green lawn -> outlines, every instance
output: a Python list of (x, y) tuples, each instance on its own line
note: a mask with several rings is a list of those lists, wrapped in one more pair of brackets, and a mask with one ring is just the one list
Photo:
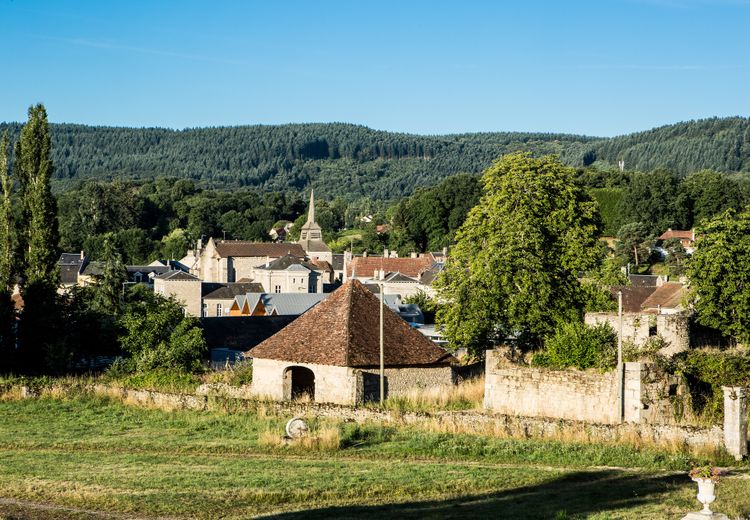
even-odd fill
[[(503, 518), (517, 515), (521, 518), (678, 518), (697, 507), (694, 484), (683, 473), (691, 463), (688, 456), (633, 448), (430, 433), (408, 428), (312, 421), (313, 430), (338, 428), (341, 447), (309, 450), (299, 447), (275, 447), (267, 443), (268, 431), (281, 433), (285, 418), (215, 412), (167, 412), (129, 407), (99, 398), (47, 399), (0, 402), (0, 518), (100, 518), (104, 517), (243, 518), (264, 514), (279, 518), (367, 517), (372, 518)], [(718, 487), (718, 508), (734, 517), (750, 513), (750, 483), (741, 470)]]

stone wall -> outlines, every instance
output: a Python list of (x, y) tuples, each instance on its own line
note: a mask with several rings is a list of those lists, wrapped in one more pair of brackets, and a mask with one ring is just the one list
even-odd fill
[[(501, 353), (493, 350), (486, 353), (484, 408), (503, 414), (564, 419), (610, 424), (619, 423), (622, 413), (626, 422), (638, 423), (669, 424), (677, 422), (670, 398), (677, 391), (679, 380), (657, 371), (655, 367), (641, 363), (625, 363), (623, 376), (618, 370), (601, 373), (596, 371), (560, 370), (520, 366), (506, 362)], [(623, 412), (619, 408), (619, 381), (623, 381)]]
[[(688, 349), (690, 344), (689, 327), (689, 317), (683, 313), (677, 314), (628, 313), (623, 313), (623, 342), (629, 342), (641, 347), (651, 336), (660, 335), (669, 345), (659, 353), (666, 356), (670, 356)], [(595, 312), (597, 313), (585, 313), (585, 323), (591, 326), (602, 323), (608, 323), (619, 336), (619, 317), (617, 313)]]
[[(650, 336), (650, 319), (655, 317), (654, 315), (637, 313), (623, 313), (623, 341), (632, 343), (639, 346), (643, 344)], [(619, 335), (619, 317), (617, 313), (595, 312), (585, 314), (585, 323), (592, 326), (602, 323), (608, 323), (615, 332)]]
[[(290, 418), (295, 416), (360, 422), (369, 421), (430, 426), (431, 431), (440, 428), (448, 432), (464, 432), (525, 438), (545, 438), (594, 442), (637, 443), (648, 442), (672, 447), (681, 445), (689, 448), (714, 447), (723, 445), (724, 432), (721, 427), (699, 428), (675, 425), (631, 424), (627, 423), (613, 425), (555, 419), (522, 417), (482, 411), (449, 411), (433, 413), (415, 412), (396, 412), (386, 410), (321, 403), (308, 403), (276, 401), (265, 401), (249, 398), (248, 389), (231, 387), (221, 384), (205, 385), (199, 395), (170, 394), (151, 391), (114, 388), (103, 385), (93, 385), (90, 389), (93, 393), (109, 396), (129, 404), (172, 410), (221, 410), (237, 413), (257, 413), (272, 414)], [(14, 388), (0, 388), (0, 393), (14, 393)], [(55, 395), (64, 395), (65, 387), (53, 390)], [(35, 398), (36, 394), (28, 394), (23, 398)]]
[(661, 350), (662, 355), (670, 356), (686, 350), (690, 347), (689, 318), (686, 314), (661, 314), (656, 317), (657, 323), (657, 333), (668, 343), (668, 347)]
[(501, 414), (556, 418), (607, 423), (619, 422), (617, 372), (600, 373), (565, 370), (558, 371), (540, 368), (524, 367), (502, 364), (498, 351), (487, 351), (486, 363), (484, 407)]
[(314, 401), (353, 405), (356, 401), (357, 395), (357, 378), (352, 368), (327, 365), (311, 364), (253, 358), (253, 377), (251, 391), (254, 395), (280, 401), (289, 398), (285, 395), (284, 378), (286, 370), (291, 367), (303, 367), (312, 370), (315, 376)]
[[(439, 387), (452, 387), (455, 381), (453, 370), (450, 366), (440, 366), (436, 367), (421, 367), (385, 368), (384, 373), (386, 393), (386, 397), (394, 397), (407, 395), (411, 390)], [(379, 395), (379, 369), (375, 368), (355, 370), (359, 374), (358, 393), (358, 402), (373, 400), (372, 394), (368, 395), (365, 388), (366, 379), (377, 380), (377, 391)]]

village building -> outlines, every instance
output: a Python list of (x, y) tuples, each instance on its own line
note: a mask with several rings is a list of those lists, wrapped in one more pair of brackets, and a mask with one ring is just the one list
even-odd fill
[[(356, 279), (346, 283), (323, 301), (273, 336), (245, 354), (253, 359), (252, 393), (279, 401), (306, 396), (315, 401), (352, 405), (379, 398), (380, 329), (379, 324), (380, 300)], [(449, 386), (455, 383), (451, 365), (456, 359), (411, 327), (388, 307), (383, 312), (385, 383), (385, 396), (399, 396), (415, 388)]]
[(202, 301), (202, 317), (224, 317), (229, 316), (230, 310), (237, 296), (252, 293), (260, 293), (264, 292), (262, 284), (253, 282), (221, 283), (211, 282), (204, 282), (201, 287)]
[(298, 244), (253, 242), (233, 240), (215, 240), (211, 237), (204, 246), (200, 240), (195, 250), (190, 250), (180, 263), (188, 267), (190, 273), (207, 282), (231, 283), (246, 279), (251, 280), (253, 268), (263, 265), (287, 255), (291, 255), (301, 259), (305, 258), (305, 252)]
[(413, 253), (410, 257), (399, 258), (395, 253), (385, 250), (383, 256), (373, 256), (367, 255), (346, 257), (345, 275), (347, 280), (352, 279), (357, 279), (369, 286), (382, 286), (384, 294), (397, 294), (405, 298), (423, 291), (430, 296), (435, 295), (431, 284), (445, 264), (442, 262), (438, 262), (432, 253), (420, 254)]
[(307, 220), (300, 230), (300, 238), (297, 243), (305, 252), (308, 258), (328, 262), (330, 265), (333, 261), (332, 251), (323, 240), (322, 230), (315, 220), (314, 191), (311, 191)]
[(202, 309), (201, 299), (202, 291), (202, 284), (200, 279), (196, 275), (177, 270), (173, 270), (166, 273), (154, 276), (154, 293), (162, 296), (166, 298), (172, 298), (183, 306), (186, 315), (197, 317), (201, 317)]
[(333, 270), (328, 262), (318, 260), (309, 262), (292, 255), (287, 255), (252, 269), (251, 274), (252, 281), (262, 284), (265, 293), (319, 293), (324, 291), (324, 285), (331, 283), (333, 278)]
[(88, 264), (89, 260), (83, 250), (79, 253), (62, 253), (57, 263), (60, 270), (60, 279), (63, 286), (67, 288), (77, 285), (79, 276)]
[(686, 254), (692, 254), (695, 248), (694, 246), (695, 242), (695, 230), (674, 230), (670, 228), (657, 238), (655, 248), (658, 251), (664, 256), (666, 256), (667, 252), (663, 247), (665, 241), (672, 239), (678, 239), (685, 250)]

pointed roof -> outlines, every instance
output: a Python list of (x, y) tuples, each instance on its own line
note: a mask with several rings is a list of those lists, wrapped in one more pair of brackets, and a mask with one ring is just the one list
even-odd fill
[(314, 190), (311, 189), (310, 200), (308, 211), (308, 216), (306, 224), (310, 224), (315, 223), (315, 218), (314, 195)]
[[(279, 332), (256, 347), (249, 353), (252, 357), (288, 361), (298, 363), (310, 363), (350, 367), (370, 367), (379, 365), (379, 323), (380, 301), (359, 280), (351, 280), (343, 285), (326, 299)], [(452, 356), (409, 325), (387, 306), (384, 310), (384, 358), (386, 366), (403, 366), (447, 364), (455, 360)]]
[(311, 189), (310, 202), (308, 210), (308, 217), (306, 222), (302, 227), (300, 231), (300, 238), (297, 243), (308, 253), (313, 252), (331, 252), (331, 250), (323, 240), (322, 231), (320, 227), (315, 220), (314, 193)]

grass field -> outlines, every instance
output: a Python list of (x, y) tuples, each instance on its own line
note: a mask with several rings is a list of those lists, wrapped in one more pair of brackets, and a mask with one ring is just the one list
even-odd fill
[[(283, 431), (284, 417), (213, 412), (169, 412), (130, 407), (101, 398), (83, 397), (76, 399), (9, 400), (0, 402), (0, 518), (246, 518), (262, 514), (277, 518), (496, 518), (609, 519), (630, 518), (679, 519), (688, 511), (698, 509), (694, 485), (684, 473), (693, 462), (689, 455), (664, 453), (650, 449), (435, 433), (405, 427), (312, 421), (312, 433), (327, 440), (304, 447), (284, 445), (277, 441)], [(750, 483), (742, 468), (719, 484), (717, 508), (735, 518), (750, 514)]]

